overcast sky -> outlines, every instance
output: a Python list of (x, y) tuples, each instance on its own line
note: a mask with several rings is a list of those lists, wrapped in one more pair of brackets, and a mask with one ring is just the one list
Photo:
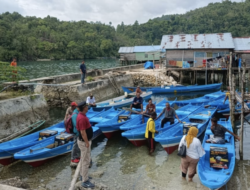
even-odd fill
[[(48, 15), (55, 17), (61, 20), (72, 21), (72, 20), (76, 21), (83, 20), (97, 22), (95, 21), (100, 21), (107, 24), (110, 22), (115, 26), (123, 21), (126, 24), (133, 24), (137, 20), (141, 23), (147, 22), (151, 18), (159, 17), (164, 14), (177, 14), (184, 13), (188, 11), (196, 8), (203, 7), (212, 2), (221, 2), (221, 0), (0, 0), (0, 13), (7, 12), (12, 12), (16, 11), (25, 16), (30, 16), (45, 17)], [(243, 0), (241, 0), (235, 0), (239, 2)]]

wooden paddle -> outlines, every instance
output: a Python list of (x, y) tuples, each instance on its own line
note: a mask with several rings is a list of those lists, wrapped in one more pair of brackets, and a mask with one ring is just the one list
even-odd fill
[(147, 117), (150, 117), (150, 115), (140, 113), (140, 112), (133, 110), (132, 109), (123, 107), (122, 109), (127, 111), (131, 111), (130, 112), (138, 114), (143, 115)]

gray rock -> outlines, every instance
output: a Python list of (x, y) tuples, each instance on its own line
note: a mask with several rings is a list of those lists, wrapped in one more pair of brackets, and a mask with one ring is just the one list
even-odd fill
[[(97, 182), (93, 180), (90, 181), (95, 184), (95, 187), (92, 189), (91, 190), (109, 190), (109, 188), (105, 185), (101, 183)], [(82, 182), (77, 182), (75, 185), (75, 190), (89, 190), (91, 189), (89, 188), (85, 188), (81, 186)]]
[(71, 162), (70, 165), (70, 167), (75, 168), (78, 166), (78, 163)]
[(21, 180), (19, 177), (15, 177), (13, 178), (7, 179), (1, 182), (1, 184), (3, 184), (19, 188), (28, 189), (30, 189), (30, 186), (26, 183), (22, 181)]
[(103, 176), (104, 172), (105, 171), (100, 171), (102, 170), (98, 171), (97, 171), (90, 174), (89, 176), (93, 178), (101, 178)]

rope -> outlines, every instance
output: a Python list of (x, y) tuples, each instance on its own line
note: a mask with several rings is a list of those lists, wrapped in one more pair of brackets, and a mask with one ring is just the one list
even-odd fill
[(120, 91), (119, 93), (119, 89), (117, 89), (117, 88), (113, 83), (110, 77), (109, 73), (107, 73), (107, 75), (109, 79), (110, 82), (114, 88), (118, 95), (119, 95)]

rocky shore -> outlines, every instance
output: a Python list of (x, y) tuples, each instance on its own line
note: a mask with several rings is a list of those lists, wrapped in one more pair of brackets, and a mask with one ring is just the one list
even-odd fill
[(177, 85), (177, 83), (172, 76), (168, 76), (164, 73), (156, 72), (158, 73), (139, 73), (131, 74), (134, 84), (134, 86), (144, 86), (142, 87), (153, 86), (170, 85)]

